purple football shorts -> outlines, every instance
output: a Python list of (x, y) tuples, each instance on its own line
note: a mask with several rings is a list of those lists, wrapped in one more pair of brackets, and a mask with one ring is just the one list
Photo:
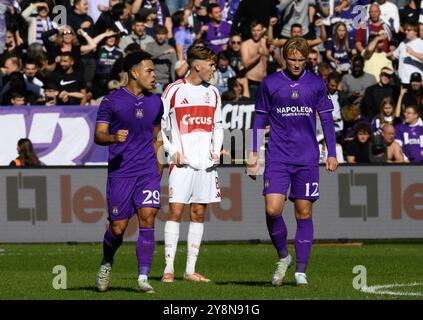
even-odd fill
[(292, 201), (296, 199), (305, 199), (313, 201), (317, 200), (319, 197), (319, 166), (294, 165), (279, 163), (277, 164), (270, 164), (265, 167), (264, 175), (263, 179), (264, 183), (263, 195), (274, 193), (287, 195), (288, 190), (290, 186), (290, 193), (288, 198)]
[(145, 207), (151, 207), (160, 208), (160, 178), (159, 174), (152, 174), (136, 177), (109, 177), (107, 181), (107, 193), (108, 215), (109, 221), (129, 219), (136, 213), (137, 209)]

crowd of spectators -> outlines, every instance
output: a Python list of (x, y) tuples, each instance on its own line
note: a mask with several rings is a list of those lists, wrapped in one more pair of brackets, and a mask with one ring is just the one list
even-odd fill
[[(39, 105), (98, 105), (105, 95), (125, 84), (127, 75), (122, 71), (122, 60), (128, 53), (143, 49), (151, 54), (156, 65), (157, 80), (156, 93), (161, 94), (169, 83), (185, 76), (187, 71), (186, 52), (192, 45), (205, 45), (213, 49), (218, 57), (213, 81), (225, 101), (232, 102), (254, 101), (261, 81), (269, 74), (283, 69), (285, 64), (282, 53), (284, 43), (292, 36), (304, 36), (312, 49), (307, 62), (308, 69), (323, 77), (328, 87), (328, 93), (335, 107), (333, 114), (341, 160), (352, 163), (366, 162), (423, 162), (422, 86), (423, 64), (423, 18), (420, 0), (377, 1), (361, 0), (107, 0), (0, 0), (0, 102), (2, 106)], [(60, 5), (65, 8), (65, 24), (60, 20), (56, 8)], [(324, 140), (320, 139), (323, 160), (325, 147)]]

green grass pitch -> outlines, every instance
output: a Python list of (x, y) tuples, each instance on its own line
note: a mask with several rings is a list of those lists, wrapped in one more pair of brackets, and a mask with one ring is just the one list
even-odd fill
[[(160, 280), (164, 266), (163, 244), (157, 244), (150, 279), (156, 293), (150, 295), (137, 292), (136, 288), (137, 268), (134, 243), (125, 243), (118, 251), (113, 268), (110, 289), (105, 293), (99, 293), (94, 290), (95, 279), (102, 253), (102, 244), (1, 244), (6, 252), (0, 255), (0, 299), (91, 299), (192, 300), (208, 299), (213, 300), (237, 299), (241, 300), (300, 299), (423, 299), (423, 243), (365, 243), (361, 246), (314, 246), (308, 271), (309, 287), (295, 287), (294, 267), (288, 270), (284, 285), (272, 288), (270, 281), (277, 259), (275, 250), (270, 244), (234, 243), (219, 244), (203, 242), (196, 269), (211, 279), (212, 283), (192, 283), (181, 280), (184, 269), (186, 256), (186, 247), (184, 243), (179, 244), (175, 263), (176, 273), (176, 281), (172, 284), (163, 284)], [(380, 290), (394, 292), (394, 295), (365, 293), (353, 288), (353, 268), (357, 265), (365, 266), (367, 274), (367, 286), (416, 283), (407, 287), (391, 287)], [(64, 265), (67, 272), (67, 290), (54, 290), (52, 283), (57, 274), (52, 272), (55, 265)], [(289, 245), (290, 253), (294, 253), (293, 246)], [(415, 295), (403, 295), (410, 292)]]

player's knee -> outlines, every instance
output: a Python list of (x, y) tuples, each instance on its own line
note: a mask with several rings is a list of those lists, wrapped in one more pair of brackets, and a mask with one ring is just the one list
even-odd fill
[(204, 208), (200, 207), (198, 208), (192, 208), (191, 213), (191, 221), (195, 222), (199, 222), (200, 223), (204, 222)]
[(296, 219), (298, 219), (302, 220), (311, 218), (311, 211), (307, 208), (296, 208), (295, 211)]
[(266, 214), (272, 217), (274, 217), (280, 215), (282, 212), (282, 207), (278, 205), (278, 206), (277, 206), (270, 205), (266, 206)]
[(155, 218), (155, 214), (147, 217), (142, 217), (140, 220), (140, 226), (144, 228), (149, 228), (154, 227)]
[(126, 226), (122, 224), (112, 224), (111, 223), (110, 228), (112, 232), (115, 237), (123, 237), (124, 233), (126, 229)]
[(181, 222), (183, 210), (172, 210), (169, 214), (169, 218), (168, 220), (179, 222)]
[(204, 213), (191, 213), (191, 221), (194, 222), (203, 223), (204, 221)]

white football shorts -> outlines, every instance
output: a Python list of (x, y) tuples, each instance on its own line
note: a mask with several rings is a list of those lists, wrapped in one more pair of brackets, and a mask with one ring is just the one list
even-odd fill
[(220, 202), (221, 200), (220, 182), (216, 168), (205, 170), (200, 170), (194, 169), (188, 166), (180, 167), (176, 167), (175, 165), (171, 165), (169, 169), (169, 203), (182, 203), (186, 204), (195, 203), (207, 203)]

